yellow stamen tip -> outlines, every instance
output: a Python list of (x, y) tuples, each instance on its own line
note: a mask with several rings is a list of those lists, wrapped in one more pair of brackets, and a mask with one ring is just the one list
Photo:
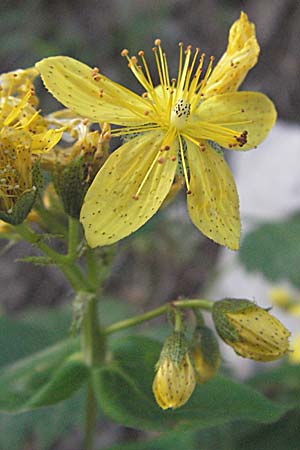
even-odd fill
[(123, 49), (121, 52), (121, 56), (125, 57), (128, 56), (129, 51), (127, 50), (129, 49)]
[(154, 43), (156, 46), (160, 46), (161, 44), (161, 40), (159, 39), (155, 39)]

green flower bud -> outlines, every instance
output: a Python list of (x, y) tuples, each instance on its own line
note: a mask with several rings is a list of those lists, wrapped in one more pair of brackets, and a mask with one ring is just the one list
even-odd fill
[(86, 169), (82, 156), (72, 161), (67, 165), (62, 167), (58, 166), (57, 169), (53, 175), (53, 179), (56, 191), (62, 201), (65, 212), (70, 216), (75, 218), (79, 218), (80, 212), (85, 194), (89, 186), (87, 179)]
[(185, 404), (189, 399), (195, 387), (196, 382), (195, 377), (195, 372), (191, 356), (189, 350), (189, 344), (182, 332), (174, 331), (172, 335), (168, 337), (164, 344), (159, 360), (156, 366), (156, 373), (152, 388), (157, 403), (162, 409), (166, 409), (170, 408), (175, 409)]
[(197, 327), (194, 334), (193, 339), (192, 355), (193, 357), (196, 376), (196, 381), (199, 383), (204, 383), (213, 377), (219, 369), (221, 361), (221, 359), (218, 342), (214, 334), (211, 329), (205, 326)]
[(267, 311), (249, 300), (239, 299), (225, 299), (215, 303), (212, 312), (213, 319), (218, 333), (223, 340), (234, 349), (237, 354), (243, 357), (265, 362), (275, 360), (285, 355), (289, 349), (289, 340), (290, 332), (273, 316)]

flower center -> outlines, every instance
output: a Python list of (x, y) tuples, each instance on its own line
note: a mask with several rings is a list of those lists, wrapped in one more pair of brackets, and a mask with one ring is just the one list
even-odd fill
[(190, 115), (191, 105), (190, 103), (182, 99), (179, 99), (174, 106), (171, 112), (170, 123), (172, 125), (179, 130), (181, 130), (184, 126), (186, 121)]

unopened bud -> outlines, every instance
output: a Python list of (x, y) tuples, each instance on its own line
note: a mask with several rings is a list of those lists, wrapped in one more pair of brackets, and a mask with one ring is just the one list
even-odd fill
[(192, 355), (193, 357), (196, 376), (196, 381), (199, 383), (204, 383), (210, 379), (216, 374), (220, 367), (221, 359), (218, 342), (214, 334), (211, 329), (205, 326), (197, 327), (194, 334), (193, 339)]
[(172, 335), (168, 337), (164, 344), (159, 360), (156, 366), (156, 373), (152, 388), (157, 403), (162, 409), (166, 409), (170, 408), (175, 409), (185, 404), (189, 399), (195, 387), (196, 382), (195, 377), (195, 372), (191, 356), (189, 350), (189, 343), (182, 332), (174, 331)]
[(223, 340), (234, 349), (237, 354), (243, 357), (265, 362), (275, 360), (284, 356), (289, 350), (289, 340), (290, 333), (284, 326), (284, 325), (267, 311), (248, 300), (240, 299), (225, 299), (214, 303), (212, 313), (213, 319), (218, 333)]

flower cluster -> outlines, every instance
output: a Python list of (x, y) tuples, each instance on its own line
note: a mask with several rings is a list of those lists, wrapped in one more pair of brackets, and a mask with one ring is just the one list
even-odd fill
[[(202, 384), (207, 382), (217, 374), (221, 364), (221, 356), (218, 342), (212, 330), (206, 326), (203, 318), (200, 312), (194, 309), (197, 322), (192, 338), (188, 339), (180, 322), (180, 329), (175, 325), (173, 333), (166, 339), (156, 366), (156, 373), (153, 384), (153, 392), (157, 403), (163, 409), (170, 408), (174, 409), (183, 405), (188, 401), (194, 390), (197, 383)], [(283, 357), (289, 350), (289, 331), (273, 316), (267, 311), (247, 299), (224, 299), (213, 303), (212, 310), (212, 317), (217, 332), (222, 340), (233, 348), (236, 353), (240, 356), (262, 362), (272, 361)]]
[[(19, 235), (37, 245), (40, 239), (30, 228), (19, 226), (24, 220), (37, 222), (42, 230), (61, 230), (61, 216), (69, 215), (68, 254), (63, 256), (42, 243), (39, 248), (48, 256), (30, 260), (45, 264), (57, 263), (68, 278), (75, 290), (81, 290), (84, 276), (75, 261), (88, 247), (78, 244), (78, 218), (84, 227), (86, 241), (90, 247), (104, 246), (115, 243), (140, 228), (164, 205), (168, 204), (182, 187), (186, 187), (188, 212), (194, 225), (210, 239), (233, 250), (238, 250), (240, 238), (239, 200), (233, 177), (222, 151), (245, 151), (260, 145), (276, 121), (276, 110), (271, 100), (261, 93), (237, 91), (249, 71), (257, 62), (259, 51), (254, 26), (242, 12), (240, 18), (231, 26), (227, 49), (216, 66), (212, 57), (208, 61), (200, 50), (179, 43), (179, 59), (176, 79), (170, 76), (166, 55), (158, 38), (152, 50), (157, 74), (153, 76), (143, 50), (133, 57), (126, 48), (121, 53), (144, 92), (139, 95), (108, 79), (99, 71), (71, 58), (60, 56), (43, 59), (34, 67), (0, 75), (0, 220), (0, 232), (19, 231)], [(222, 363), (217, 337), (205, 324), (200, 312), (195, 309), (196, 325), (190, 338), (183, 328), (180, 312), (176, 311), (174, 329), (164, 344), (157, 366), (152, 390), (160, 408), (178, 408), (187, 402), (198, 383), (205, 383), (215, 376)], [(283, 357), (289, 350), (289, 332), (275, 317), (249, 300), (239, 299), (224, 299), (209, 306), (217, 333), (238, 355), (258, 361), (271, 361)], [(39, 101), (32, 83), (39, 73), (46, 87), (66, 108), (44, 117), (38, 109)], [(91, 258), (87, 261), (88, 293), (98, 283), (98, 277)], [(123, 144), (109, 155), (110, 137), (121, 137)], [(51, 181), (44, 190), (42, 171), (48, 172)]]

